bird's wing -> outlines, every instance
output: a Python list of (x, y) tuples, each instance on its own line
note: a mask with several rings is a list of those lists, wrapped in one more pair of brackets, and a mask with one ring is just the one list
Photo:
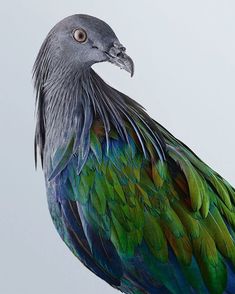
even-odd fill
[(173, 293), (190, 293), (192, 288), (199, 293), (207, 293), (207, 288), (211, 293), (220, 294), (226, 290), (230, 293), (235, 293), (234, 282), (230, 279), (235, 276), (232, 272), (235, 262), (234, 230), (235, 226), (235, 191), (226, 181), (207, 166), (189, 149), (159, 125), (166, 144), (166, 161), (158, 160), (151, 142), (146, 142), (147, 156), (144, 156), (135, 134), (130, 130), (129, 142), (127, 145), (113, 130), (110, 134), (108, 149), (104, 134), (97, 128), (93, 128), (90, 134), (90, 147), (86, 162), (78, 177), (76, 166), (76, 157), (71, 158), (60, 175), (63, 179), (64, 191), (63, 197), (76, 204), (90, 249), (97, 263), (112, 275), (121, 279), (124, 267), (129, 279), (147, 289), (152, 283), (153, 287), (161, 285)]

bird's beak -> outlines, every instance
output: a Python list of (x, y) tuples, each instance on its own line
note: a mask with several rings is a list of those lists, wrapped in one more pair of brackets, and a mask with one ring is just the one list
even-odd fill
[(120, 68), (125, 70), (131, 74), (131, 78), (134, 74), (134, 63), (132, 59), (125, 53), (126, 49), (126, 48), (122, 46), (119, 42), (114, 42), (113, 46), (107, 51), (105, 52), (108, 58), (108, 61), (116, 65)]

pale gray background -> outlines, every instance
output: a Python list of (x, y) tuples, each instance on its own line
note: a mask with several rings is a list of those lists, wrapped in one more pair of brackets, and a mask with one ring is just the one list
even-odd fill
[(0, 267), (0, 294), (34, 294), (117, 293), (82, 266), (69, 251), (58, 236), (53, 226), (48, 212), (42, 173), (34, 171), (33, 157), (34, 111), (34, 96), (31, 81), (31, 68), (42, 41), (52, 26), (63, 17), (76, 13), (88, 13), (104, 19), (111, 25), (135, 62), (137, 70), (132, 80), (128, 74), (109, 64), (100, 64), (95, 67), (105, 80), (137, 100), (144, 105), (150, 114), (189, 146), (204, 160), (233, 184), (235, 184), (235, 129), (234, 125), (235, 91), (235, 2), (226, 0), (168, 1), (137, 1), (65, 0), (15, 1), (5, 0), (1, 2), (0, 15), (0, 131), (1, 138), (0, 151)]

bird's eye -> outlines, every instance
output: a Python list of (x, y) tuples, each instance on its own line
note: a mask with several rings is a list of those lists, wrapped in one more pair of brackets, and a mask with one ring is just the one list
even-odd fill
[(79, 29), (74, 30), (73, 35), (74, 38), (77, 42), (82, 43), (86, 42), (87, 38), (87, 36), (86, 32), (82, 29), (81, 28)]

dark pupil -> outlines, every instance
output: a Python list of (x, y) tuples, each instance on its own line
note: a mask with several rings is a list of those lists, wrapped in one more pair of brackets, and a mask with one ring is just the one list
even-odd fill
[(80, 32), (78, 36), (79, 39), (82, 40), (84, 39), (84, 33), (82, 32)]

